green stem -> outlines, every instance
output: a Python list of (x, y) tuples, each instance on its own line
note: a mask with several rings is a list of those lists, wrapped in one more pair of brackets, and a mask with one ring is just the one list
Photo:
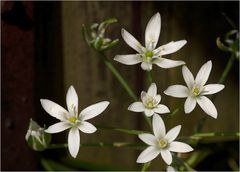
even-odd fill
[(102, 59), (104, 63), (112, 73), (117, 79), (123, 87), (127, 92), (131, 98), (135, 101), (138, 101), (138, 99), (136, 95), (135, 95), (130, 87), (127, 82), (116, 69), (111, 62), (107, 59), (103, 53), (98, 53), (101, 55), (101, 59)]
[(152, 70), (151, 71), (147, 71), (147, 75), (149, 83), (150, 85), (153, 81)]
[(191, 136), (190, 135), (190, 139), (199, 139), (209, 137), (220, 137), (218, 136), (225, 137), (238, 136), (239, 138), (240, 134), (239, 132), (211, 132), (209, 133), (197, 133)]
[[(229, 59), (227, 64), (218, 82), (219, 84), (223, 84), (225, 82), (228, 75), (234, 63), (235, 59), (236, 58), (234, 53), (232, 53), (230, 58)], [(201, 119), (199, 121), (195, 129), (195, 132), (201, 132), (205, 123), (207, 119), (206, 115), (205, 117), (204, 117)], [(216, 95), (215, 95), (211, 97), (211, 98), (213, 102), (216, 97)]]
[[(146, 147), (146, 145), (145, 144), (133, 143), (124, 142), (120, 142), (106, 143), (100, 142), (98, 143), (83, 143), (79, 145), (82, 147)], [(68, 144), (50, 144), (47, 149), (52, 149), (67, 148), (68, 146)]]
[(143, 164), (145, 165), (142, 166), (141, 172), (142, 172), (146, 171), (149, 167), (151, 163), (151, 161), (148, 162)]
[(183, 160), (177, 156), (173, 154), (173, 158), (175, 163), (178, 164), (180, 172), (181, 171), (191, 171), (196, 172), (196, 170), (190, 167), (188, 163), (187, 163)]
[(130, 134), (136, 135), (144, 133), (148, 133), (146, 131), (136, 130), (127, 129), (121, 128), (117, 128), (111, 127), (107, 126), (109, 127), (98, 125), (94, 125), (99, 129), (111, 130), (120, 132)]

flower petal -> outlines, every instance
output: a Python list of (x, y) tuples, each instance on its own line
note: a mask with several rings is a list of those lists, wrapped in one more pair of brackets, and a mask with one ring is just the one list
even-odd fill
[(144, 112), (147, 117), (149, 117), (153, 115), (154, 114), (154, 110), (153, 109), (149, 109), (145, 108)]
[(52, 125), (48, 127), (49, 128), (44, 131), (47, 133), (58, 133), (63, 131), (71, 127), (71, 125), (69, 123), (65, 122), (59, 122), (57, 123)]
[(218, 114), (217, 115), (217, 111), (214, 105), (211, 101), (211, 100), (204, 96), (200, 96), (197, 100), (197, 102), (204, 111), (206, 113), (216, 119)]
[(141, 140), (147, 144), (152, 146), (156, 145), (157, 141), (158, 141), (157, 138), (153, 135), (151, 134), (146, 133), (142, 134), (139, 134), (138, 136)]
[(155, 83), (152, 83), (148, 89), (147, 94), (150, 96), (155, 97), (157, 94), (157, 87)]
[(145, 103), (147, 99), (147, 93), (144, 91), (142, 91), (141, 94), (141, 99), (143, 103)]
[(88, 122), (84, 121), (82, 122), (81, 123), (78, 127), (79, 130), (85, 133), (93, 133), (97, 130), (95, 126)]
[(205, 95), (214, 94), (222, 90), (222, 88), (223, 90), (225, 86), (221, 84), (209, 84), (204, 86), (204, 90), (202, 94), (200, 95)]
[(211, 60), (209, 61), (202, 66), (197, 74), (196, 78), (195, 80), (197, 84), (202, 86), (206, 84), (204, 83), (206, 83), (208, 79), (212, 68), (212, 64)]
[(69, 132), (68, 137), (68, 148), (70, 153), (73, 158), (76, 158), (77, 155), (79, 150), (80, 144), (80, 136), (78, 128), (73, 127)]
[(114, 58), (114, 60), (126, 65), (132, 65), (137, 64), (141, 62), (142, 62), (142, 60), (141, 56), (135, 54), (132, 54), (128, 55), (116, 55)]
[(146, 109), (145, 108), (142, 102), (136, 102), (132, 103), (130, 106), (129, 104), (128, 110), (135, 112), (142, 112)]
[(172, 163), (172, 156), (169, 150), (167, 149), (162, 149), (161, 151), (161, 155), (164, 161), (169, 165)]
[(168, 142), (169, 143), (170, 143), (178, 137), (176, 136), (178, 136), (181, 129), (181, 125), (179, 125), (175, 127), (168, 131), (165, 137), (165, 138)]
[(168, 166), (166, 170), (168, 172), (176, 172), (176, 171), (172, 166)]
[(152, 64), (146, 63), (147, 62), (142, 62), (141, 64), (141, 68), (144, 70), (148, 71), (152, 70)]
[(126, 43), (135, 50), (139, 53), (141, 54), (144, 53), (144, 49), (145, 49), (131, 34), (124, 29), (122, 29), (121, 32), (123, 38)]
[(159, 115), (155, 114), (153, 116), (152, 122), (153, 128), (153, 132), (156, 137), (160, 139), (160, 138), (164, 138), (166, 133), (165, 125), (162, 119)]
[(161, 114), (168, 113), (170, 112), (169, 108), (166, 106), (162, 104), (159, 104), (155, 109), (154, 107), (154, 112), (157, 113)]
[(83, 120), (87, 120), (92, 118), (98, 115), (104, 111), (106, 109), (110, 102), (106, 101), (102, 101), (102, 102), (97, 103), (89, 106), (83, 110), (82, 111), (79, 116), (81, 116), (79, 117)]
[(175, 141), (171, 143), (170, 142), (169, 149), (170, 151), (175, 152), (183, 153), (193, 151), (193, 148), (189, 145), (185, 143), (176, 141)]
[(186, 67), (188, 66), (184, 66), (183, 65), (182, 70), (183, 77), (188, 87), (188, 88), (192, 88), (192, 87), (194, 84), (194, 78), (192, 74), (188, 68)]
[(143, 151), (141, 153), (138, 157), (136, 162), (139, 163), (144, 163), (148, 162), (152, 160), (158, 156), (160, 152), (160, 150), (153, 146), (151, 146), (147, 148)]
[(68, 110), (70, 113), (70, 114), (74, 116), (76, 114), (78, 114), (78, 96), (73, 86), (71, 85), (68, 90), (66, 96), (66, 101), (68, 109)]
[(155, 96), (154, 99), (156, 101), (155, 105), (158, 105), (160, 103), (161, 99), (161, 94), (160, 96), (159, 94)]
[(186, 40), (181, 40), (179, 41), (173, 42), (175, 41), (173, 41), (167, 44), (161, 46), (155, 50), (153, 51), (158, 53), (156, 54), (159, 56), (161, 56), (173, 53), (177, 51), (183, 47), (187, 42)]
[(171, 85), (173, 86), (169, 86), (164, 92), (166, 95), (179, 98), (183, 98), (188, 97), (188, 95), (189, 91), (187, 87), (182, 85)]
[(148, 50), (152, 50), (155, 49), (156, 46), (159, 38), (161, 26), (161, 18), (159, 13), (157, 13), (153, 16), (152, 16), (147, 25), (145, 32), (145, 45)]
[(172, 60), (164, 58), (159, 58), (155, 60), (154, 59), (153, 63), (162, 68), (171, 68), (176, 67), (182, 65), (183, 65), (186, 63), (183, 61)]
[(52, 101), (45, 99), (40, 99), (41, 104), (45, 111), (52, 116), (62, 121), (66, 120), (66, 116), (68, 113), (64, 108)]
[(184, 105), (184, 109), (185, 113), (189, 113), (192, 112), (195, 107), (196, 107), (196, 102), (197, 104), (196, 98), (195, 98), (191, 96), (189, 96), (186, 100)]

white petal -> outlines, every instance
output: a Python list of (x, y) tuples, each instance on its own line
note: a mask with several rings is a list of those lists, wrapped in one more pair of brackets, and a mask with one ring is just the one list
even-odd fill
[(171, 143), (170, 142), (169, 149), (170, 151), (175, 152), (183, 153), (193, 151), (193, 148), (190, 146), (188, 144), (176, 141), (175, 141)]
[(147, 93), (144, 91), (142, 91), (141, 94), (141, 99), (143, 103), (145, 103), (147, 99)]
[(147, 25), (145, 32), (145, 46), (146, 46), (148, 50), (153, 50), (156, 46), (159, 38), (161, 26), (161, 18), (159, 13), (157, 13), (153, 16), (152, 16)]
[(139, 134), (138, 136), (141, 140), (147, 144), (152, 146), (156, 145), (157, 141), (158, 141), (157, 138), (153, 135), (151, 134), (146, 133), (142, 134)]
[(158, 52), (157, 55), (161, 56), (173, 53), (177, 51), (183, 47), (187, 42), (186, 40), (179, 40), (181, 41), (177, 41), (175, 42), (173, 41), (167, 44), (161, 46), (155, 50), (154, 51), (154, 52)]
[(65, 122), (59, 122), (55, 124), (48, 127), (49, 128), (44, 131), (47, 133), (58, 133), (63, 131), (71, 127), (71, 125), (69, 123)]
[(162, 104), (159, 104), (155, 109), (154, 107), (154, 112), (157, 113), (161, 114), (168, 113), (170, 112), (169, 108), (166, 106)]
[(85, 133), (93, 133), (97, 130), (95, 126), (88, 122), (84, 121), (82, 122), (81, 123), (78, 127), (79, 130)]
[(141, 56), (135, 54), (132, 54), (128, 55), (116, 55), (114, 59), (114, 60), (126, 65), (132, 65), (137, 64), (141, 62), (142, 62), (142, 60)]
[(168, 142), (169, 143), (170, 143), (178, 137), (176, 136), (178, 136), (181, 129), (181, 125), (179, 125), (175, 127), (168, 131), (165, 137), (165, 138)]
[(148, 89), (147, 94), (150, 96), (155, 97), (157, 94), (157, 87), (155, 83), (152, 83)]
[(129, 104), (128, 110), (135, 112), (142, 112), (146, 109), (145, 108), (142, 102), (136, 102), (132, 103), (130, 106)]
[(154, 59), (153, 63), (162, 68), (171, 68), (176, 67), (182, 65), (183, 65), (186, 63), (183, 61), (172, 60), (164, 58), (160, 58), (155, 60)]
[(184, 109), (185, 113), (189, 113), (192, 112), (195, 107), (196, 107), (196, 102), (197, 104), (196, 98), (195, 98), (191, 96), (189, 96), (186, 100), (184, 105)]
[(98, 103), (97, 103), (89, 106), (83, 110), (82, 111), (79, 116), (81, 116), (79, 117), (83, 120), (87, 120), (92, 118), (98, 115), (104, 111), (107, 107), (109, 104), (109, 102), (107, 101), (103, 101)]
[(41, 104), (45, 111), (52, 116), (62, 121), (64, 121), (66, 118), (66, 116), (68, 113), (64, 108), (54, 102), (51, 101), (46, 99), (40, 99)]
[(161, 155), (164, 161), (169, 165), (172, 163), (172, 156), (169, 150), (167, 149), (162, 149), (161, 151)]
[(204, 96), (200, 96), (197, 100), (197, 102), (204, 111), (206, 113), (216, 119), (218, 114), (217, 115), (217, 111), (214, 105), (211, 101), (211, 100)]
[(141, 153), (138, 157), (136, 162), (139, 163), (144, 163), (148, 162), (152, 160), (158, 156), (160, 152), (161, 151), (153, 146), (151, 146), (147, 148), (143, 151)]
[(152, 64), (146, 63), (147, 62), (142, 62), (141, 64), (141, 68), (144, 70), (148, 71), (152, 70)]
[(154, 110), (152, 109), (145, 109), (144, 112), (147, 117), (149, 117), (153, 115), (154, 114)]
[(205, 85), (204, 88), (204, 92), (201, 94), (204, 95), (215, 94), (216, 93), (222, 90), (222, 88), (223, 90), (225, 86), (221, 84), (207, 84), (209, 85)]
[(212, 64), (211, 60), (209, 61), (202, 66), (197, 74), (196, 78), (195, 80), (197, 84), (202, 86), (206, 84), (204, 83), (206, 83), (208, 79), (212, 68)]
[(176, 171), (172, 166), (168, 166), (166, 170), (168, 172), (176, 172)]
[(67, 92), (66, 98), (67, 108), (68, 106), (68, 111), (73, 115), (78, 114), (78, 96), (73, 86), (70, 86)]
[(80, 144), (80, 136), (78, 128), (74, 128), (76, 127), (70, 129), (72, 130), (69, 131), (68, 138), (68, 148), (70, 153), (73, 158), (76, 158), (77, 155), (79, 150)]
[(186, 67), (188, 66), (184, 66), (183, 65), (182, 70), (183, 77), (188, 87), (188, 88), (192, 88), (192, 87), (194, 84), (194, 78), (192, 74), (188, 68)]
[(171, 85), (173, 86), (169, 86), (164, 92), (166, 95), (179, 98), (183, 98), (188, 97), (188, 95), (189, 91), (187, 87), (182, 85)]
[(122, 29), (121, 32), (123, 38), (126, 43), (135, 50), (141, 54), (144, 52), (144, 48), (131, 34), (124, 29)]
[(152, 122), (153, 128), (153, 132), (156, 137), (160, 139), (165, 137), (166, 132), (165, 125), (162, 119), (159, 115), (155, 114), (153, 116)]
[(160, 103), (161, 99), (161, 95), (156, 95), (154, 98), (155, 101), (157, 102), (155, 103), (156, 105)]

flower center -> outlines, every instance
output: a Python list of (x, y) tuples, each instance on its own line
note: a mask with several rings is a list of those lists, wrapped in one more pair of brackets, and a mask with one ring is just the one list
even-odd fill
[(152, 58), (154, 54), (152, 51), (147, 51), (144, 53), (146, 60), (146, 62), (151, 63), (152, 59)]
[(71, 117), (68, 119), (71, 123), (75, 123), (77, 119), (75, 118), (77, 117)]
[(200, 89), (198, 87), (194, 87), (194, 88), (192, 92), (194, 96), (198, 96), (200, 93)]
[(148, 99), (146, 103), (146, 107), (150, 109), (154, 108), (155, 107), (155, 103), (153, 99)]
[(160, 148), (164, 148), (167, 147), (168, 143), (166, 140), (162, 139), (161, 138), (158, 142), (158, 144)]

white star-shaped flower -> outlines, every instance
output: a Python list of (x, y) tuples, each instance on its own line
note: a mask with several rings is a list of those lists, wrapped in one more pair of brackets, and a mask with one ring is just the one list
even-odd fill
[(168, 166), (166, 170), (168, 172), (178, 172), (175, 170), (176, 169), (171, 166)]
[(159, 104), (161, 100), (161, 95), (157, 94), (157, 87), (155, 83), (152, 83), (148, 89), (147, 93), (144, 91), (141, 92), (141, 98), (142, 102), (135, 102), (130, 105), (129, 104), (128, 110), (135, 112), (144, 112), (146, 116), (150, 117), (151, 116), (155, 113), (163, 114), (165, 113), (169, 113), (170, 111), (167, 106), (163, 105), (164, 104)]
[(209, 61), (203, 65), (200, 69), (196, 76), (195, 81), (192, 74), (189, 69), (185, 66), (182, 67), (182, 71), (183, 77), (187, 85), (187, 87), (182, 85), (173, 85), (168, 87), (164, 92), (167, 95), (179, 98), (183, 98), (187, 97), (184, 106), (185, 113), (189, 113), (192, 112), (198, 102), (199, 106), (203, 109), (203, 111), (214, 118), (217, 118), (217, 111), (214, 105), (210, 99), (205, 96), (206, 95), (214, 94), (222, 90), (225, 86), (221, 84), (211, 84), (205, 85), (209, 77), (212, 67), (212, 63), (213, 62)]
[(144, 47), (128, 32), (124, 29), (122, 29), (121, 33), (124, 40), (128, 45), (138, 52), (137, 54), (121, 55), (116, 55), (114, 59), (115, 60), (123, 64), (130, 65), (141, 63), (141, 68), (148, 71), (152, 70), (152, 64), (155, 64), (162, 68), (170, 68), (185, 64), (185, 62), (183, 61), (176, 61), (164, 58), (161, 56), (173, 53), (177, 51), (184, 46), (187, 42), (186, 40), (182, 40), (174, 42), (174, 41), (171, 42), (156, 48), (157, 43), (159, 38), (161, 26), (161, 18), (159, 13), (156, 13), (150, 20), (147, 25), (145, 32), (145, 47)]
[(70, 86), (67, 93), (66, 97), (66, 101), (68, 109), (68, 111), (59, 105), (49, 100), (45, 99), (40, 99), (41, 104), (45, 111), (52, 116), (62, 121), (55, 124), (48, 127), (49, 128), (45, 130), (45, 132), (50, 133), (57, 133), (61, 132), (70, 128), (70, 130), (68, 136), (68, 145), (69, 151), (72, 157), (76, 157), (78, 153), (80, 144), (80, 135), (79, 130), (85, 133), (93, 133), (97, 130), (95, 126), (88, 122), (86, 120), (90, 119), (98, 115), (104, 111), (110, 103), (107, 101), (103, 101), (89, 106), (83, 110), (78, 114), (78, 96), (73, 86)]
[(148, 133), (140, 134), (138, 136), (142, 141), (149, 145), (149, 147), (144, 150), (139, 156), (137, 159), (137, 163), (145, 163), (150, 161), (157, 157), (160, 153), (165, 162), (169, 165), (172, 163), (172, 157), (171, 152), (175, 152), (184, 153), (192, 151), (194, 149), (190, 146), (182, 142), (174, 141), (178, 135), (180, 131), (181, 127), (181, 125), (179, 125), (173, 128), (166, 133), (165, 125), (162, 119), (159, 115), (155, 114), (154, 114), (152, 119), (153, 131), (154, 135)]

